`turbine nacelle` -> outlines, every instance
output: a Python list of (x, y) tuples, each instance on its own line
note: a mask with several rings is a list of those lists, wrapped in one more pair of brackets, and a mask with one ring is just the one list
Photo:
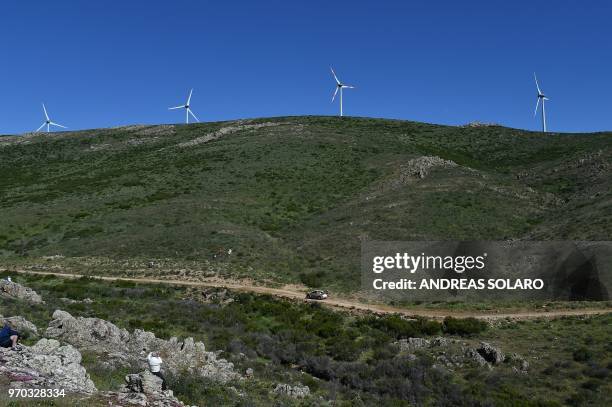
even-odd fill
[(542, 115), (542, 126), (544, 134), (547, 131), (546, 122), (545, 101), (549, 100), (549, 99), (542, 91), (539, 86), (539, 84), (536, 75), (534, 71), (534, 78), (537, 90), (537, 97), (536, 106), (534, 112), (534, 118), (537, 114), (540, 102), (541, 99), (542, 103), (542, 107), (541, 109)]
[(192, 88), (189, 93), (189, 95), (186, 104), (169, 108), (167, 109), (170, 110), (181, 109), (185, 109), (186, 111), (186, 122), (188, 125), (189, 121), (189, 117), (190, 115), (198, 122), (200, 121), (199, 120), (193, 112), (192, 112), (190, 104), (191, 99), (193, 90)]
[(343, 116), (343, 102), (342, 98), (343, 94), (343, 89), (347, 88), (348, 89), (354, 89), (354, 86), (348, 85), (341, 82), (334, 71), (330, 66), (330, 69), (334, 78), (336, 82), (336, 85), (335, 90), (332, 97), (332, 103), (333, 103), (338, 92), (339, 90), (340, 92), (340, 116)]
[(45, 121), (43, 123), (35, 132), (39, 132), (42, 128), (46, 126), (47, 127), (46, 132), (49, 133), (50, 131), (50, 127), (53, 126), (62, 128), (66, 129), (67, 127), (57, 123), (51, 121), (45, 106), (43, 102), (42, 106), (45, 117)]

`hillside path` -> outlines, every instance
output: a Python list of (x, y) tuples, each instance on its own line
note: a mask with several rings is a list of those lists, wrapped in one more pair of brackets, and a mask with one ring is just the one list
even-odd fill
[(306, 300), (304, 292), (296, 289), (280, 288), (275, 288), (242, 284), (215, 279), (208, 281), (188, 281), (168, 279), (137, 278), (105, 276), (92, 276), (70, 273), (17, 270), (17, 273), (58, 277), (63, 278), (74, 278), (89, 277), (105, 281), (128, 281), (138, 283), (147, 283), (194, 287), (224, 288), (236, 291), (264, 294), (291, 299), (317, 302), (327, 306), (354, 311), (366, 311), (385, 314), (400, 314), (408, 316), (418, 316), (437, 319), (442, 319), (448, 316), (459, 318), (472, 317), (480, 319), (491, 320), (509, 318), (516, 319), (551, 318), (565, 316), (581, 316), (605, 314), (612, 313), (612, 308), (586, 309), (574, 309), (542, 311), (504, 311), (500, 312), (488, 311), (483, 312), (473, 311), (414, 309), (400, 308), (382, 304), (371, 304), (349, 299), (331, 298), (322, 301)]

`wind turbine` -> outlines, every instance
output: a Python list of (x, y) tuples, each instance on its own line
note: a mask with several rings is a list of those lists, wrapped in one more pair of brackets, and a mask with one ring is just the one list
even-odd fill
[(534, 71), (534, 77), (537, 89), (537, 101), (534, 113), (534, 117), (536, 117), (540, 101), (541, 99), (542, 101), (542, 107), (541, 111), (542, 115), (542, 120), (543, 132), (546, 133), (547, 131), (546, 119), (545, 106), (545, 101), (549, 100), (541, 90), (538, 83), (536, 75)]
[(332, 103), (333, 103), (338, 92), (339, 90), (340, 92), (340, 116), (343, 116), (343, 89), (346, 88), (352, 89), (355, 87), (353, 86), (341, 83), (335, 73), (333, 69), (333, 68), (330, 67), (332, 73), (336, 82), (336, 86), (332, 99)]
[(47, 128), (46, 131), (48, 134), (50, 131), (50, 126), (54, 126), (66, 129), (67, 127), (64, 126), (54, 122), (50, 120), (50, 119), (45, 106), (44, 103), (42, 105), (45, 117), (45, 122), (34, 132), (38, 132), (46, 125)]
[(189, 95), (186, 104), (169, 108), (169, 110), (182, 109), (186, 109), (186, 122), (188, 125), (189, 121), (189, 115), (191, 114), (196, 121), (199, 122), (199, 120), (192, 111), (190, 107), (190, 103), (192, 95), (193, 89), (191, 89), (189, 93)]

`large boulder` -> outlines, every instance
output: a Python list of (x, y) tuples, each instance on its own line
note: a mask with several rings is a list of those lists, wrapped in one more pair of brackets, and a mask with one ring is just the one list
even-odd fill
[(163, 360), (163, 368), (175, 374), (186, 373), (203, 377), (223, 383), (240, 378), (239, 374), (235, 372), (233, 364), (223, 359), (219, 359), (215, 353), (206, 351), (204, 343), (195, 341), (190, 337), (181, 342), (175, 337), (165, 340), (156, 337), (154, 333), (137, 329), (131, 333), (107, 321), (96, 318), (76, 318), (64, 311), (58, 310), (53, 313), (53, 318), (46, 332), (46, 336), (61, 340), (71, 344), (79, 349), (92, 351), (105, 355), (105, 363), (127, 366), (135, 363), (144, 366), (146, 355), (153, 350), (159, 352)]
[(38, 304), (43, 303), (42, 299), (40, 295), (30, 288), (26, 287), (14, 282), (2, 279), (0, 282), (0, 296), (5, 298), (14, 299), (19, 299), (33, 303)]
[(490, 366), (483, 356), (476, 350), (472, 348), (468, 348), (465, 352), (465, 357), (469, 360), (475, 362), (478, 366), (490, 368)]
[(126, 384), (120, 392), (116, 393), (109, 393), (122, 405), (134, 405), (145, 406), (168, 407), (181, 407), (185, 405), (176, 398), (171, 390), (162, 391), (162, 379), (147, 371), (136, 374), (130, 374), (125, 377)]
[(10, 383), (8, 388), (30, 388), (63, 389), (67, 394), (92, 394), (98, 390), (81, 364), (81, 353), (71, 345), (62, 345), (55, 339), (41, 339), (33, 347), (21, 346), (20, 350), (15, 351), (9, 348), (0, 348), (0, 376), (7, 378)]
[(125, 348), (125, 344), (129, 341), (130, 335), (127, 330), (118, 328), (117, 326), (107, 321), (96, 318), (74, 318), (70, 313), (60, 310), (56, 310), (53, 314), (53, 319), (50, 323), (45, 333), (45, 336), (61, 340), (67, 342), (80, 349), (108, 352), (120, 351)]
[(504, 361), (505, 357), (504, 353), (499, 349), (486, 342), (481, 342), (479, 347), (476, 350), (486, 361), (495, 365), (502, 363)]

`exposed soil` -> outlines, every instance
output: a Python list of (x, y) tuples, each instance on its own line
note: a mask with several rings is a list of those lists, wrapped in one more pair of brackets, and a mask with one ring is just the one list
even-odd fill
[[(612, 308), (555, 310), (545, 311), (504, 311), (496, 312), (486, 311), (482, 312), (476, 311), (439, 310), (417, 309), (405, 309), (382, 304), (369, 304), (350, 299), (334, 298), (329, 298), (323, 301), (306, 300), (304, 292), (293, 287), (275, 288), (245, 284), (234, 281), (228, 281), (217, 278), (203, 281), (188, 281), (167, 279), (138, 278), (99, 276), (97, 278), (103, 281), (116, 281), (120, 280), (143, 283), (164, 284), (193, 287), (211, 287), (226, 288), (231, 290), (261, 294), (266, 294), (284, 298), (319, 302), (324, 305), (339, 308), (357, 311), (363, 311), (386, 314), (398, 313), (408, 316), (419, 316), (437, 319), (442, 319), (448, 316), (460, 318), (472, 317), (481, 319), (490, 320), (509, 318), (516, 319), (545, 318), (551, 318), (563, 316), (571, 316), (592, 315), (612, 313)], [(50, 275), (63, 278), (78, 278), (85, 277), (85, 275), (68, 273), (21, 270), (17, 273), (40, 275)]]

